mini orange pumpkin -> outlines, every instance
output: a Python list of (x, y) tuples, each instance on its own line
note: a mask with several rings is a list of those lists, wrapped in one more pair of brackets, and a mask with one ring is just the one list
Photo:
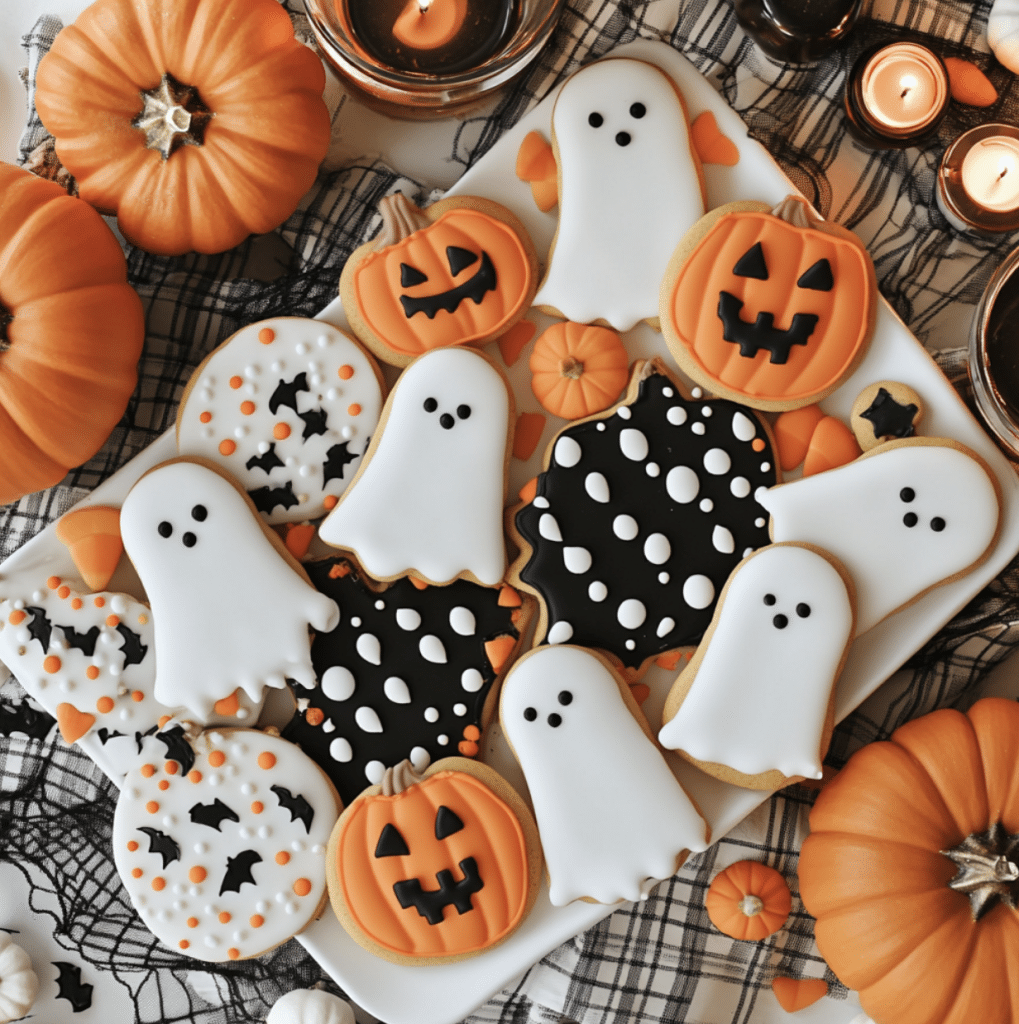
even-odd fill
[(502, 941), (518, 926), (532, 906), (540, 880), (541, 860), (534, 821), (519, 796), (495, 772), (478, 762), (449, 757), (433, 764), (423, 776), (415, 774), (408, 760), (386, 771), (382, 784), (366, 790), (343, 812), (331, 836), (327, 864), (330, 894), (338, 918), (355, 939), (370, 950), (397, 963), (446, 962), (477, 953)]
[(105, 213), (115, 213), (124, 237), (151, 252), (174, 255), (193, 250), (214, 254), (236, 245), (252, 233), (266, 233), (286, 219), (312, 184), (330, 139), (330, 119), (323, 98), (324, 70), (316, 54), (296, 41), (287, 13), (276, 0), (97, 0), (59, 34), (39, 66), (35, 101), (41, 120), (55, 138), (58, 157), (78, 181), (79, 195)]
[(879, 1024), (972, 1024), (973, 1020), (1007, 1024), (1019, 1013), (1019, 704), (992, 697), (975, 703), (966, 715), (951, 709), (939, 710), (904, 725), (887, 741), (863, 746), (820, 794), (810, 816), (811, 833), (803, 844), (798, 870), (803, 904), (817, 919), (815, 934), (820, 952), (842, 982), (858, 991), (863, 1008)]
[(695, 225), (679, 245), (661, 286), (660, 321), (668, 345), (683, 371), (714, 393), (766, 410), (797, 408), (816, 401), (833, 391), (862, 359), (873, 329), (877, 292), (873, 266), (859, 238), (837, 225), (812, 219), (804, 200), (791, 196), (771, 212), (763, 203), (734, 202), (710, 212)]
[(538, 338), (529, 362), (532, 378), (531, 386), (536, 398), (548, 412), (569, 420), (582, 418), (604, 410), (618, 399), (628, 380), (628, 356), (618, 334), (611, 329), (566, 321), (551, 326)]
[(140, 299), (127, 282), (125, 260), (119, 243), (94, 209), (56, 185), (8, 164), (0, 164), (0, 501), (8, 504), (25, 494), (56, 484), (68, 471), (94, 455), (122, 415), (136, 382), (136, 370), (144, 336), (144, 318)]
[(434, 348), (483, 343), (508, 331), (530, 307), (537, 281), (537, 258), (526, 230), (508, 210), (496, 203), (477, 198), (457, 198), (441, 201), (422, 211), (399, 192), (380, 201), (383, 229), (375, 239), (355, 250), (342, 271), (339, 290), (354, 333), (384, 361), (403, 367), (419, 355)]
[(740, 940), (760, 940), (774, 933), (784, 925), (791, 909), (791, 895), (785, 880), (778, 871), (762, 863), (746, 860), (734, 863), (719, 873), (712, 882), (705, 899), (705, 904), (710, 920), (724, 934)]

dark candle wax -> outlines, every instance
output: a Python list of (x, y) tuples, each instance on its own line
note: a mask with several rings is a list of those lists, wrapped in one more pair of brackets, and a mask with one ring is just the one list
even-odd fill
[(407, 0), (335, 0), (346, 8), (351, 28), (365, 50), (377, 60), (398, 71), (443, 74), (455, 73), (479, 66), (497, 50), (514, 29), (516, 20), (516, 0), (468, 0), (466, 15), (462, 28), (450, 42), (432, 49), (416, 49), (401, 44), (394, 36), (394, 23), (407, 6)]
[(989, 376), (1012, 418), (1019, 421), (1019, 273), (1013, 273), (1006, 281), (997, 294), (988, 319), (986, 346)]
[(741, 26), (769, 56), (777, 60), (795, 63), (808, 63), (819, 59), (833, 48), (852, 27), (859, 12), (860, 0), (735, 0), (735, 13)]

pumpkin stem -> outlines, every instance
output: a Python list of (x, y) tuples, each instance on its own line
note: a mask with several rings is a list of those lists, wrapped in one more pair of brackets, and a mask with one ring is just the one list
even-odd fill
[(772, 215), (800, 229), (809, 229), (822, 222), (814, 217), (806, 201), (798, 196), (788, 196), (770, 211)]
[(387, 797), (400, 794), (413, 785), (421, 782), (425, 776), (416, 772), (411, 761), (406, 759), (393, 767), (386, 769), (381, 783), (382, 794)]
[(970, 835), (958, 846), (940, 852), (958, 865), (958, 872), (948, 883), (949, 887), (969, 897), (973, 921), (977, 920), (999, 900), (1016, 910), (1019, 893), (1019, 835), (1008, 834), (1000, 821), (983, 833)]
[(429, 220), (425, 213), (400, 192), (383, 198), (379, 203), (379, 212), (382, 218), (382, 228), (375, 241), (374, 250), (378, 251), (401, 242), (416, 231), (428, 226)]
[(574, 380), (579, 380), (582, 376), (584, 372), (584, 363), (572, 356), (568, 356), (560, 362), (560, 372), (562, 376)]
[(9, 350), (10, 346), (10, 340), (7, 331), (7, 327), (14, 319), (12, 315), (2, 303), (0, 303), (0, 352), (5, 352)]
[(132, 120), (132, 126), (144, 131), (146, 136), (146, 148), (158, 150), (165, 161), (182, 145), (203, 145), (206, 126), (214, 115), (202, 101), (194, 87), (180, 82), (168, 72), (164, 72), (159, 86), (141, 93), (144, 109)]
[(738, 904), (738, 908), (745, 916), (750, 917), (756, 916), (762, 912), (764, 908), (764, 903), (757, 895), (748, 894), (743, 897)]

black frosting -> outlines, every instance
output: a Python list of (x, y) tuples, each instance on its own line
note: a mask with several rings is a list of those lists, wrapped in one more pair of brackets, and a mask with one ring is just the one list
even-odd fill
[(288, 509), (299, 503), (297, 497), (293, 492), (292, 481), (287, 480), (282, 487), (274, 487), (266, 486), (248, 491), (248, 495), (252, 500), (257, 510), (269, 514), (278, 506)]
[(394, 883), (393, 889), (399, 903), (405, 909), (413, 908), (432, 925), (442, 924), (444, 907), (452, 905), (460, 915), (473, 910), (471, 895), (480, 891), (484, 887), (475, 858), (467, 857), (458, 863), (464, 877), (455, 882), (451, 870), (443, 869), (435, 874), (440, 888), (426, 892), (417, 878)]
[(181, 726), (175, 726), (169, 729), (156, 733), (157, 738), (164, 744), (166, 751), (166, 759), (175, 760), (181, 765), (181, 773), (186, 776), (191, 770), (195, 761), (194, 749)]
[(257, 885), (252, 873), (252, 866), (263, 861), (262, 856), (254, 850), (247, 850), (240, 852), (236, 857), (227, 857), (227, 868), (219, 892), (220, 896), (229, 891), (239, 892), (242, 885), (247, 884)]
[[(470, 278), (459, 285), (444, 292), (431, 295), (414, 296), (400, 295), (400, 302), (408, 319), (423, 311), (428, 319), (433, 319), (441, 309), (452, 314), (457, 310), (462, 302), (469, 299), (479, 306), (486, 293), (497, 288), (497, 276), (495, 268), (488, 253), (483, 251), (481, 255), (481, 266)], [(451, 248), (460, 254), (467, 251), (450, 246), (447, 250), (447, 255), (454, 277), (459, 271), (453, 268), (455, 263), (461, 270), (468, 265), (459, 257), (455, 259), (450, 253)], [(478, 261), (476, 256), (472, 262)]]
[(860, 417), (869, 421), (872, 426), (875, 439), (888, 438), (904, 438), (912, 436), (915, 432), (914, 421), (919, 408), (915, 403), (899, 404), (885, 388), (881, 387), (868, 408), (859, 413)]
[[(696, 574), (711, 579), (716, 599), (744, 551), (768, 544), (767, 513), (754, 497), (756, 490), (776, 483), (775, 458), (763, 428), (751, 410), (727, 400), (686, 401), (666, 376), (655, 373), (642, 382), (628, 419), (616, 414), (569, 428), (562, 434), (577, 441), (583, 454), (573, 467), (561, 467), (553, 454), (549, 469), (537, 478), (537, 499), (518, 510), (515, 525), (532, 550), (519, 576), (539, 593), (547, 606), (549, 627), (561, 621), (573, 627), (569, 643), (607, 650), (633, 668), (651, 657), (699, 641), (710, 622), (715, 602), (702, 609), (692, 608), (683, 598), (684, 581)], [(683, 504), (669, 496), (666, 483), (671, 468), (685, 465), (696, 472), (700, 487), (695, 500)], [(640, 429), (649, 444), (648, 457), (637, 462), (625, 456), (619, 447), (622, 430)], [(623, 628), (616, 615), (622, 600), (637, 599), (646, 607), (646, 619), (638, 629)], [(645, 540), (652, 534), (662, 534), (670, 541), (671, 555), (664, 564), (653, 564), (644, 555)], [(564, 547), (582, 547), (592, 555), (592, 566), (582, 574), (569, 571), (564, 561)], [(601, 473), (608, 482), (611, 500), (603, 504), (588, 495), (584, 482), (591, 471)], [(731, 468), (723, 475), (711, 475), (703, 465), (705, 453), (719, 447), (731, 458)], [(613, 521), (619, 515), (633, 516), (640, 530), (635, 540), (622, 540), (613, 531)], [(732, 431), (735, 414), (740, 413), (755, 426), (755, 437), (741, 442)], [(732, 554), (716, 550), (712, 537), (716, 526), (727, 528), (735, 542)], [(553, 514), (563, 541), (542, 538), (538, 526), (544, 513)], [(608, 593), (604, 601), (591, 600), (588, 587), (596, 580), (606, 585)], [(748, 496), (737, 498), (730, 488), (736, 477), (748, 482)], [(659, 638), (657, 628), (666, 617), (675, 620), (675, 627)], [(672, 415), (684, 423), (674, 426), (668, 418), (670, 408), (684, 411)], [(713, 502), (710, 512), (699, 507), (704, 498)], [(647, 473), (649, 463), (659, 467), (656, 477)], [(763, 447), (759, 452), (752, 449), (755, 438)], [(659, 581), (662, 572), (669, 574), (666, 584)], [(702, 435), (690, 428), (702, 423)]]
[[(513, 608), (498, 605), (499, 590), (460, 580), (443, 587), (416, 588), (407, 578), (398, 580), (382, 593), (370, 590), (353, 570), (342, 576), (330, 576), (330, 571), (349, 564), (339, 558), (305, 564), (313, 585), (340, 605), (340, 624), (330, 633), (316, 633), (310, 653), (319, 682), (334, 665), (347, 668), (357, 681), (354, 694), (342, 702), (329, 699), (321, 687), (309, 689), (293, 684), (302, 708), (283, 731), (283, 737), (296, 743), (330, 775), (345, 805), (370, 784), (364, 769), (373, 760), (391, 768), (408, 757), (415, 746), (425, 749), (432, 760), (457, 754), (467, 725), (479, 726), (486, 698), (496, 675), (485, 655), (484, 642), (503, 635), (518, 636), (511, 619)], [(471, 610), (476, 622), (473, 636), (461, 636), (450, 626), (450, 610), (460, 605)], [(421, 637), (429, 634), (437, 636), (445, 648), (447, 663), (437, 664), (425, 660), (418, 649)], [(357, 638), (367, 632), (381, 642), (381, 665), (371, 664), (356, 651)], [(385, 694), (384, 683), (393, 676), (404, 681), (412, 698), (409, 703), (396, 703)], [(363, 706), (375, 711), (384, 730), (380, 733), (366, 732), (356, 724), (355, 713)], [(409, 609), (421, 616), (421, 625), (412, 630), (402, 629), (395, 616), (398, 609)], [(333, 742), (345, 738), (353, 752), (348, 762), (337, 761), (329, 752)], [(461, 677), (470, 668), (481, 674), (482, 686), (472, 693), (463, 687)], [(307, 709), (317, 709), (325, 716), (320, 725), (308, 724)], [(435, 722), (427, 721), (424, 712), (431, 707), (438, 713)], [(458, 716), (453, 709), (456, 704), (464, 704), (467, 713)]]
[(147, 827), (141, 827), (137, 830), (148, 836), (150, 841), (149, 853), (161, 855), (163, 870), (172, 862), (180, 859), (181, 854), (179, 845), (172, 837), (155, 828)]
[(57, 998), (65, 999), (71, 1004), (73, 1013), (79, 1013), (91, 1008), (92, 1004), (93, 985), (81, 982), (81, 967), (65, 962), (53, 962), (53, 966), (57, 967), (59, 972), (57, 981), (58, 991)]
[(357, 453), (349, 452), (349, 442), (341, 442), (328, 449), (323, 467), (323, 485), (334, 479), (342, 479), (347, 465), (358, 457)]
[(245, 468), (249, 470), (257, 468), (268, 474), (275, 468), (284, 467), (285, 463), (279, 457), (275, 451), (275, 442), (269, 444), (268, 450), (262, 454), (253, 456), (245, 463)]
[[(114, 628), (122, 636), (123, 642), (120, 649), (125, 655), (124, 668), (133, 664), (141, 664), (145, 659), (148, 649), (147, 645), (142, 644), (140, 635), (122, 623), (120, 623)], [(94, 639), (92, 645), (94, 649)]]
[(274, 785), (269, 788), (277, 797), (281, 807), (290, 812), (290, 821), (301, 820), (305, 827), (307, 833), (310, 833), (310, 829), (314, 816), (314, 810), (306, 798), (299, 794), (294, 794), (287, 788), (278, 785)]
[(275, 415), (281, 406), (286, 406), (298, 413), (297, 393), (310, 391), (307, 382), (307, 376), (305, 372), (301, 372), (290, 382), (280, 379), (269, 401), (270, 414)]
[(787, 363), (792, 345), (806, 345), (820, 318), (816, 314), (795, 313), (788, 329), (775, 328), (773, 313), (764, 311), (758, 313), (754, 322), (744, 321), (740, 315), (744, 304), (740, 299), (726, 291), (721, 291), (719, 296), (718, 315), (723, 325), (723, 340), (739, 345), (740, 357), (753, 358), (762, 350), (770, 353), (770, 363), (781, 365)]
[(239, 814), (218, 798), (212, 803), (208, 804), (197, 803), (189, 809), (190, 820), (194, 823), (203, 825), (213, 828), (218, 831), (222, 831), (221, 826), (224, 820), (240, 822)]

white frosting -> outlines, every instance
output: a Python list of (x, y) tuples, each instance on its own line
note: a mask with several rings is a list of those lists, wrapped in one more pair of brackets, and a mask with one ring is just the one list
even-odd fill
[[(677, 856), (684, 850), (705, 850), (707, 827), (656, 748), (626, 707), (614, 676), (597, 657), (577, 647), (543, 647), (521, 660), (507, 675), (501, 700), (501, 723), (528, 782), (550, 878), (550, 900), (557, 907), (586, 896), (604, 903), (640, 899), (647, 879), (663, 879), (675, 873)], [(566, 692), (571, 698), (565, 705), (560, 698)]]
[(355, 1016), (350, 1005), (338, 997), (326, 991), (315, 989), (290, 991), (275, 1003), (266, 1019), (266, 1024), (355, 1024)]
[(786, 776), (821, 777), (821, 739), (832, 688), (853, 626), (853, 607), (842, 576), (828, 560), (810, 549), (792, 545), (774, 545), (761, 549), (737, 567), (713, 622), (714, 628), (691, 687), (674, 718), (663, 726), (658, 737), (664, 747), (681, 750), (697, 760), (723, 764), (749, 776), (776, 769)]
[[(114, 858), (123, 883), (146, 926), (170, 948), (201, 960), (220, 962), (252, 956), (272, 948), (299, 931), (313, 919), (326, 893), (325, 849), (338, 812), (334, 789), (322, 771), (292, 743), (254, 730), (208, 731), (202, 733), (194, 744), (197, 757), (191, 775), (168, 771), (164, 745), (155, 737), (148, 739), (135, 767), (128, 773), (116, 807), (113, 828)], [(223, 890), (229, 859), (240, 857), (249, 862), (251, 880)], [(233, 814), (219, 814), (218, 828), (192, 820), (192, 807), (214, 805), (217, 799)], [(284, 787), (292, 798), (303, 797), (313, 813), (309, 825), (284, 805), (291, 798), (272, 790), (273, 786)], [(161, 842), (142, 828), (156, 829), (177, 846), (177, 856), (164, 864), (164, 856), (149, 849)], [(208, 758), (225, 757), (221, 768)], [(270, 754), (275, 762), (258, 759)]]
[[(326, 510), (325, 499), (339, 497), (352, 479), (375, 428), (382, 408), (382, 392), (371, 359), (350, 336), (321, 320), (282, 317), (252, 323), (231, 336), (197, 372), (178, 417), (178, 446), (181, 454), (202, 456), (216, 462), (234, 476), (246, 491), (283, 488), (289, 483), (297, 501), (288, 508), (278, 503), (266, 517), (271, 524), (320, 517)], [(293, 392), (293, 406), (276, 404), (275, 413), (269, 407), (280, 381), (290, 385), (303, 372), (307, 389)], [(329, 453), (339, 445), (342, 453), (333, 451), (333, 471), (340, 473), (325, 479)], [(228, 455), (220, 448), (224, 440), (234, 447)], [(247, 462), (262, 459), (269, 471)]]
[[(926, 590), (973, 566), (985, 553), (998, 530), (999, 508), (995, 487), (983, 466), (957, 448), (928, 443), (918, 444), (906, 442), (859, 459), (844, 466), (760, 493), (759, 502), (771, 513), (773, 540), (809, 542), (832, 553), (847, 568), (856, 588), (858, 636)], [(913, 501), (904, 501), (900, 494), (906, 487), (914, 492)], [(917, 517), (916, 525), (907, 527), (903, 518), (911, 513)]]
[[(494, 585), (501, 580), (507, 564), (502, 522), (505, 487), (505, 463), (510, 401), (504, 379), (484, 357), (466, 348), (436, 349), (418, 358), (403, 371), (389, 399), (381, 439), (358, 478), (320, 528), (320, 537), (328, 544), (354, 552), (368, 573), (383, 580), (414, 570), (433, 583), (447, 583), (462, 573), (471, 573), (481, 584)], [(437, 403), (431, 413), (424, 408), (428, 399)], [(465, 419), (457, 413), (464, 407), (470, 410)]]
[[(552, 117), (552, 131), (557, 151), (561, 187), (558, 230), (545, 275), (533, 304), (553, 307), (568, 319), (583, 323), (602, 318), (618, 331), (628, 330), (641, 320), (658, 317), (659, 287), (668, 261), (682, 236), (704, 213), (700, 179), (690, 141), (687, 119), (674, 85), (664, 73), (649, 64), (630, 59), (608, 59), (584, 67), (567, 81), (557, 98)], [(631, 111), (635, 104), (643, 104), (644, 115), (636, 118)], [(597, 128), (588, 120), (595, 113), (603, 119)], [(616, 141), (622, 132), (629, 138), (625, 146)]]
[(589, 472), (585, 478), (585, 489), (587, 493), (593, 500), (603, 504), (609, 502), (611, 498), (611, 494), (608, 482), (604, 475), (599, 472)]
[(157, 654), (155, 696), (168, 706), (184, 705), (201, 721), (207, 721), (215, 703), (241, 688), (253, 702), (261, 701), (264, 687), (283, 688), (287, 677), (313, 688), (317, 682), (310, 660), (308, 625), (325, 632), (335, 628), (340, 614), (336, 604), (309, 585), (278, 552), (238, 490), (218, 473), (197, 463), (177, 462), (162, 465), (141, 478), (124, 500), (120, 521), (125, 550), (134, 564), (152, 606)]

